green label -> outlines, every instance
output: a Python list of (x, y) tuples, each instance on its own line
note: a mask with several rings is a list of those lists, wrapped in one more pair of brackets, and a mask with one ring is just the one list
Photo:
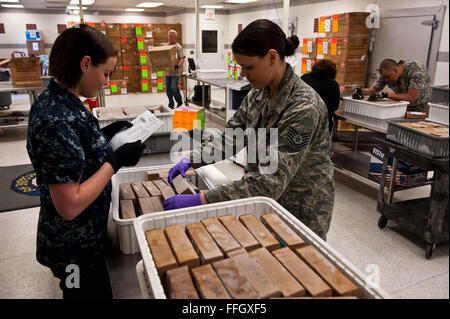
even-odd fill
[(232, 71), (228, 70), (228, 78), (231, 78), (231, 72)]
[(164, 72), (162, 71), (158, 71), (157, 74), (158, 77), (163, 77), (164, 76)]
[(137, 27), (135, 28), (136, 32), (136, 35), (142, 35), (142, 27)]
[(197, 116), (197, 120), (200, 121), (201, 124), (200, 125), (202, 130), (204, 130), (205, 118), (205, 114), (204, 107), (202, 110), (198, 112)]
[(146, 64), (147, 60), (146, 62), (146, 55), (142, 55), (141, 54), (140, 59), (141, 64)]
[(142, 72), (142, 76), (143, 78), (147, 78), (148, 76), (148, 70), (143, 69)]
[(158, 90), (163, 90), (163, 83), (158, 83), (157, 86)]
[(111, 85), (111, 91), (112, 93), (116, 93), (117, 91), (117, 85)]
[(138, 49), (144, 49), (144, 43), (141, 41), (139, 41), (138, 44)]
[(143, 92), (148, 91), (148, 83), (142, 83), (142, 91), (145, 91)]

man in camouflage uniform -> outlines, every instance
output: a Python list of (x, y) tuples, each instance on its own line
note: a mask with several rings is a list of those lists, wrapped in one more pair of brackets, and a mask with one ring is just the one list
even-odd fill
[(429, 108), (428, 103), (431, 96), (430, 79), (426, 67), (416, 61), (404, 60), (397, 62), (391, 59), (386, 59), (381, 62), (379, 70), (380, 75), (372, 88), (368, 89), (367, 88), (363, 89), (363, 93), (367, 95), (371, 94), (375, 94), (383, 89), (386, 85), (394, 91), (394, 93), (383, 93), (381, 97), (386, 97), (393, 100), (400, 101), (406, 101), (410, 102), (407, 108), (408, 111), (426, 112), (428, 114)]
[[(250, 171), (245, 174), (242, 179), (206, 192), (205, 196), (207, 203), (212, 203), (256, 196), (266, 196), (276, 200), (317, 234), (325, 240), (329, 229), (334, 202), (334, 191), (333, 166), (328, 154), (330, 146), (330, 137), (328, 127), (328, 115), (326, 106), (318, 94), (295, 74), (291, 66), (287, 64), (286, 72), (274, 97), (270, 98), (269, 88), (251, 90), (237, 111), (227, 124), (227, 128), (240, 128), (244, 130), (248, 128), (266, 128), (268, 133), (270, 128), (278, 128), (278, 146), (274, 153), (277, 158), (278, 166), (274, 174), (264, 174), (263, 165), (258, 162), (254, 165), (250, 165)], [(200, 150), (195, 150), (189, 155), (195, 169), (206, 164), (200, 155), (202, 151), (211, 153), (215, 150), (214, 141), (204, 141)], [(225, 144), (225, 135), (221, 134), (222, 143)], [(273, 146), (268, 147), (268, 154)]]

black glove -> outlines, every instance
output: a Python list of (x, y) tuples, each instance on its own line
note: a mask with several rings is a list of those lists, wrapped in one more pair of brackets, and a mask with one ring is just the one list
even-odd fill
[(131, 143), (124, 144), (111, 154), (105, 161), (108, 162), (112, 165), (115, 173), (123, 166), (133, 166), (137, 164), (144, 149), (145, 145), (139, 140), (138, 141)]
[(363, 94), (361, 88), (355, 88), (353, 91), (353, 92), (352, 98), (355, 99), (362, 100), (364, 99), (364, 95)]
[(179, 65), (175, 65), (175, 71), (176, 71), (181, 68), (180, 67)]
[(102, 128), (101, 130), (106, 137), (108, 141), (110, 141), (114, 135), (124, 128), (128, 128), (132, 126), (133, 124), (127, 121), (120, 120), (122, 121), (117, 121), (110, 124)]
[(381, 99), (381, 95), (378, 93), (374, 94), (373, 94), (369, 96), (368, 101), (376, 101), (380, 99)]
[(388, 93), (386, 92), (382, 92), (381, 94), (381, 98), (388, 98)]

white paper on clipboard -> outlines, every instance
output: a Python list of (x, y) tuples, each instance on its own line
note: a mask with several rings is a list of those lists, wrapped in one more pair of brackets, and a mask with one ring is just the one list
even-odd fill
[(150, 111), (146, 111), (131, 122), (133, 126), (129, 128), (118, 133), (111, 139), (110, 144), (113, 150), (114, 151), (121, 146), (127, 143), (131, 143), (140, 140), (143, 142), (149, 138), (164, 122), (155, 117)]

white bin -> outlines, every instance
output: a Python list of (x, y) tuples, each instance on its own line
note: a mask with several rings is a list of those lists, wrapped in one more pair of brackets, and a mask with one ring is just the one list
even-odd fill
[[(408, 102), (402, 101), (388, 104), (384, 104), (362, 100), (352, 99), (352, 97), (343, 97), (344, 105), (344, 112), (356, 114), (373, 118), (380, 119), (388, 119), (404, 117), (407, 109)], [(384, 99), (387, 101), (392, 101), (388, 99)]]
[(437, 104), (433, 103), (429, 103), (429, 115), (428, 120), (440, 123), (441, 124), (449, 125), (449, 106), (447, 105)]
[[(110, 210), (114, 221), (117, 225), (120, 244), (120, 250), (125, 254), (133, 254), (139, 252), (138, 244), (135, 232), (133, 226), (133, 221), (137, 219), (124, 219), (120, 218), (119, 209), (120, 209), (119, 200), (119, 185), (123, 183), (138, 182), (147, 181), (146, 171), (165, 169), (173, 167), (173, 163), (167, 165), (142, 167), (122, 169), (112, 177), (112, 192)], [(189, 180), (194, 183), (193, 179)]]
[(389, 295), (379, 288), (370, 286), (367, 281), (365, 275), (295, 217), (274, 200), (266, 197), (252, 197), (254, 198), (243, 199), (199, 206), (141, 216), (134, 220), (134, 226), (138, 241), (139, 248), (143, 259), (145, 275), (145, 281), (148, 281), (149, 289), (142, 292), (144, 297), (149, 296), (158, 299), (167, 299), (157, 271), (154, 261), (146, 240), (145, 233), (146, 231), (158, 228), (164, 228), (171, 225), (180, 224), (184, 226), (198, 222), (205, 218), (212, 217), (217, 217), (229, 214), (232, 214), (238, 217), (245, 214), (254, 213), (258, 218), (262, 215), (270, 213), (275, 213), (297, 233), (307, 243), (312, 245), (352, 281), (356, 285), (360, 288), (362, 298), (390, 298)]
[(200, 79), (219, 79), (226, 78), (227, 76), (227, 70), (217, 69), (196, 69), (197, 77)]
[[(152, 114), (160, 120), (164, 122), (164, 124), (156, 130), (153, 134), (164, 133), (169, 133), (173, 131), (173, 123), (172, 118), (174, 114), (174, 111), (168, 107), (164, 105), (149, 105), (144, 107), (148, 109), (156, 108), (157, 107), (161, 107), (163, 111), (159, 114)], [(102, 118), (98, 118), (98, 115), (97, 115), (99, 108), (93, 108), (93, 115), (99, 122), (100, 129), (118, 120), (125, 120), (130, 121), (134, 120), (137, 116), (114, 116)], [(125, 109), (132, 106), (124, 106), (122, 107), (108, 107), (108, 109)]]

